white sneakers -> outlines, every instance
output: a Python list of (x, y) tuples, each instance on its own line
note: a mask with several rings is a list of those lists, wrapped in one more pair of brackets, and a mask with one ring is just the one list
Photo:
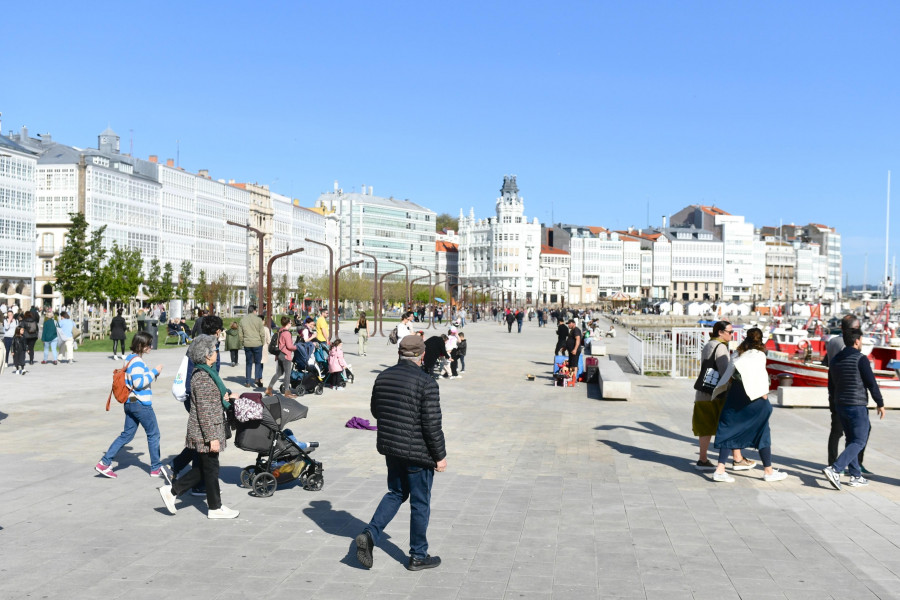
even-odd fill
[[(784, 480), (788, 477), (787, 473), (774, 469), (771, 474), (764, 474), (763, 481), (770, 482), (775, 482)], [(726, 472), (718, 473), (719, 472), (713, 474), (712, 481), (719, 482), (733, 483), (736, 479)]]
[(219, 509), (213, 510), (208, 510), (208, 519), (232, 519), (237, 518), (240, 514), (238, 510), (230, 509), (223, 505)]
[(787, 478), (787, 473), (780, 471), (776, 469), (773, 469), (772, 474), (764, 474), (764, 481), (769, 482), (775, 482), (783, 480)]
[[(158, 488), (161, 497), (168, 511), (174, 516), (177, 511), (175, 504), (176, 498), (172, 492), (172, 485), (166, 485)], [(238, 510), (230, 509), (223, 505), (218, 509), (212, 510), (208, 510), (208, 519), (232, 519), (237, 518), (240, 514)]]
[(167, 509), (172, 515), (175, 515), (177, 510), (175, 504), (175, 497), (172, 491), (172, 485), (166, 485), (159, 488), (157, 488)]

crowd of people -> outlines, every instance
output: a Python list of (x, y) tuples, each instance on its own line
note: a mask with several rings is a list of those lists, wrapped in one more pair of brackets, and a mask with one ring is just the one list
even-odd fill
[(0, 305), (0, 312), (3, 316), (2, 331), (5, 352), (4, 365), (13, 368), (13, 374), (22, 375), (28, 373), (27, 367), (34, 365), (36, 342), (41, 339), (43, 346), (43, 359), (40, 364), (75, 363), (75, 351), (81, 339), (81, 330), (71, 318), (67, 311), (53, 312), (48, 309), (41, 311), (35, 308), (30, 310), (23, 311), (17, 306)]

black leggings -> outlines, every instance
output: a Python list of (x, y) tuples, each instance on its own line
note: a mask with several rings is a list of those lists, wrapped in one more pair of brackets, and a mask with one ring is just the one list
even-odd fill
[(125, 345), (124, 340), (118, 340), (114, 339), (113, 341), (112, 339), (113, 345), (113, 354), (115, 355), (117, 352), (117, 346), (121, 348), (121, 353), (125, 355)]
[(208, 510), (218, 510), (221, 506), (221, 501), (219, 485), (219, 454), (210, 452), (202, 453), (197, 451), (197, 456), (200, 464), (198, 469), (196, 465), (183, 477), (176, 480), (172, 486), (172, 493), (177, 496), (202, 483), (206, 486)]
[(27, 338), (26, 340), (27, 350), (29, 357), (30, 362), (33, 364), (34, 360), (34, 351), (35, 345), (37, 341), (37, 338)]
[[(758, 451), (760, 458), (765, 468), (771, 467), (772, 463), (771, 458), (771, 447), (766, 447), (764, 448), (759, 448)], [(718, 462), (723, 465), (726, 464), (734, 449), (728, 448), (722, 448), (719, 452), (719, 457)]]

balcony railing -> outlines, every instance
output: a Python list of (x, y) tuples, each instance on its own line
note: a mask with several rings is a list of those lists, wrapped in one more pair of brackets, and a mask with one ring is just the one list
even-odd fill
[(56, 248), (52, 246), (38, 246), (37, 251), (38, 256), (45, 257), (54, 256), (57, 252)]

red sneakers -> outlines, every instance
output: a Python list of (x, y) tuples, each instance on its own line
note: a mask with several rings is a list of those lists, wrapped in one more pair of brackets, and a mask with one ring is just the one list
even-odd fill
[(116, 479), (117, 475), (112, 469), (111, 465), (105, 465), (101, 462), (98, 462), (94, 469), (98, 472), (106, 477)]

